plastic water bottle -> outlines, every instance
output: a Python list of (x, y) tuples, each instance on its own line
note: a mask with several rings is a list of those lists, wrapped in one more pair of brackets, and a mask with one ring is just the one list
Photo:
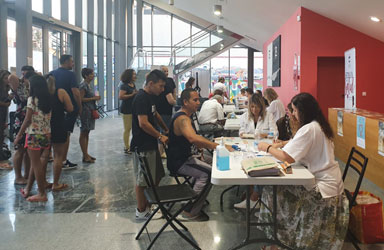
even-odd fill
[(229, 160), (230, 162), (229, 156), (229, 152), (225, 147), (224, 143), (224, 139), (222, 138), (220, 145), (219, 144), (216, 148), (216, 163), (218, 170), (222, 171), (229, 170)]

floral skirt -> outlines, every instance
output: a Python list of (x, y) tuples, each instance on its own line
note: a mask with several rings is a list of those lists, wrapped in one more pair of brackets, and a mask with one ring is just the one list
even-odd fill
[[(348, 227), (349, 219), (349, 203), (344, 193), (339, 196), (328, 198), (322, 198), (321, 193), (315, 188), (309, 191), (302, 186), (277, 186), (277, 212), (278, 230), (277, 235), (279, 240), (286, 245), (294, 249), (319, 249), (334, 250), (342, 248)], [(273, 188), (265, 185), (262, 196), (262, 200), (269, 208), (273, 209)], [(259, 222), (269, 222), (273, 219), (266, 207), (262, 205), (260, 211)], [(268, 238), (273, 238), (273, 231), (272, 227), (264, 227), (259, 229), (265, 231)]]
[(49, 134), (27, 134), (26, 137), (25, 144), (25, 148), (32, 150), (49, 149), (50, 147), (51, 139), (51, 135)]

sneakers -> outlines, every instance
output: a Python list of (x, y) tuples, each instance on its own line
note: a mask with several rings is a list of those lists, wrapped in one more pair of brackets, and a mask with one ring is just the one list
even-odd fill
[[(241, 209), (246, 209), (246, 200), (244, 200), (238, 203), (234, 204), (234, 208)], [(254, 201), (250, 200), (250, 207), (251, 209), (256, 205), (257, 201)]]
[(178, 219), (185, 221), (190, 221), (201, 222), (208, 221), (209, 219), (209, 217), (205, 212), (201, 211), (196, 215), (193, 216), (189, 214), (184, 211), (181, 215), (178, 216)]
[(146, 210), (142, 212), (140, 212), (136, 207), (136, 220), (146, 220), (150, 217), (151, 213), (151, 210), (148, 208), (146, 208)]
[(73, 163), (68, 160), (66, 160), (66, 161), (63, 165), (62, 170), (75, 169), (77, 165), (78, 164)]

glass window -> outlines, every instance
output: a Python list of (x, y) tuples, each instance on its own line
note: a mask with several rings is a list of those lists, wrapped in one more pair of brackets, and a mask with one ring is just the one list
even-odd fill
[(7, 33), (8, 53), (8, 70), (12, 72), (12, 71), (16, 71), (16, 21), (9, 19), (7, 19)]
[(56, 69), (59, 67), (59, 60), (61, 52), (61, 46), (60, 48), (61, 40), (61, 33), (58, 31), (54, 30), (50, 30), (48, 33), (49, 53), (49, 71)]
[(83, 29), (88, 30), (87, 22), (88, 16), (88, 5), (87, 7), (88, 0), (82, 0), (82, 27)]
[[(152, 61), (152, 47), (143, 47), (143, 49), (145, 52), (144, 54), (140, 53), (137, 54), (140, 54), (139, 57), (140, 62), (138, 63), (139, 67), (144, 67), (149, 69), (153, 64)], [(144, 61), (141, 61), (142, 60)]]
[(98, 0), (94, 0), (94, 33), (98, 33)]
[(247, 68), (248, 66), (248, 49), (246, 48), (239, 48), (235, 47), (230, 49), (230, 78), (231, 82), (229, 92), (231, 100), (236, 97), (240, 93), (240, 89), (248, 86)]
[(133, 4), (132, 14), (133, 18), (132, 23), (133, 28), (132, 26), (133, 30), (132, 28), (133, 36), (133, 46), (137, 46), (137, 1), (135, 0)]
[(222, 39), (214, 34), (211, 34), (211, 45), (213, 45), (221, 41), (222, 41)]
[(191, 30), (191, 26), (190, 23), (185, 22), (179, 19), (174, 17), (172, 20), (172, 44), (175, 45), (184, 40), (187, 39), (187, 40), (182, 43), (184, 44), (190, 42), (188, 38), (190, 38), (191, 34), (190, 35)]
[(53, 17), (59, 20), (61, 19), (61, 0), (55, 0), (54, 4), (52, 1), (52, 17)]
[(171, 46), (171, 16), (167, 13), (159, 9), (155, 8), (154, 7), (153, 16), (153, 46)]
[(171, 53), (171, 48), (169, 47), (154, 47), (153, 50), (153, 65), (168, 65), (170, 61)]
[[(202, 29), (192, 26), (192, 32), (193, 40), (192, 47), (206, 48), (210, 47), (210, 33), (209, 33), (206, 31), (202, 31)], [(193, 55), (197, 53), (195, 52), (193, 52)]]
[(112, 18), (111, 22), (112, 24), (112, 28), (111, 32), (112, 36), (112, 40), (115, 40), (115, 5), (114, 7), (115, 3), (114, 0), (112, 0), (112, 15), (111, 19)]
[(106, 48), (106, 39), (103, 39), (103, 49), (104, 53), (103, 58), (103, 63), (104, 79), (104, 104), (108, 103), (107, 102), (107, 74), (106, 57), (106, 53), (107, 55)]
[[(94, 39), (94, 63), (93, 68), (95, 73), (94, 84), (95, 88), (94, 89), (95, 92), (98, 91), (98, 87), (97, 89), (98, 83), (98, 73), (97, 75), (98, 71), (98, 64), (97, 55), (98, 57), (97, 50), (98, 50), (97, 47), (97, 37), (95, 34)], [(89, 66), (91, 66), (90, 64)]]
[(32, 10), (40, 13), (43, 13), (43, 0), (32, 0)]
[(225, 51), (211, 60), (211, 82), (210, 89), (213, 89), (214, 84), (217, 82), (219, 77), (225, 77), (227, 86), (229, 79), (229, 51)]
[(32, 37), (33, 57), (33, 65), (34, 69), (38, 72), (43, 72), (43, 37), (42, 28), (40, 27), (32, 26)]
[(105, 37), (107, 33), (107, 31), (106, 33), (107, 29), (107, 22), (108, 24), (107, 19), (107, 4), (106, 0), (104, 0), (103, 3), (103, 8), (102, 6), (103, 10), (104, 21), (103, 24), (104, 24), (103, 31)]
[(86, 32), (82, 32), (83, 39), (82, 40), (83, 51), (82, 62), (82, 67), (84, 68), (88, 67), (87, 62), (87, 34)]
[(69, 6), (68, 9), (69, 23), (73, 25), (75, 25), (75, 0), (69, 0), (68, 2)]
[(142, 30), (143, 36), (143, 46), (152, 46), (152, 38), (151, 19), (152, 16), (151, 13), (151, 7), (147, 5), (143, 5), (143, 16), (142, 14), (143, 21), (142, 19), (143, 25), (143, 32)]
[(254, 88), (255, 90), (259, 89), (262, 90), (263, 72), (263, 53), (261, 52), (254, 52)]

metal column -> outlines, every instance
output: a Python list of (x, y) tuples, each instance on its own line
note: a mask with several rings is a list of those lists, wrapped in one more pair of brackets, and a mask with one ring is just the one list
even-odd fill
[(0, 44), (2, 44), (2, 46), (0, 46), (0, 69), (8, 69), (8, 55), (7, 36), (7, 15), (8, 9), (6, 5), (3, 0), (0, 0)]
[(248, 87), (252, 89), (254, 89), (254, 49), (250, 48), (248, 48)]
[(106, 34), (107, 38), (106, 43), (106, 85), (107, 103), (106, 103), (108, 111), (113, 109), (113, 88), (114, 84), (112, 78), (112, 24), (112, 3), (111, 1), (107, 1), (107, 6), (103, 7), (106, 8), (106, 16), (107, 20), (103, 20), (106, 22)]
[(105, 105), (105, 99), (104, 101), (105, 95), (105, 82), (104, 75), (105, 77), (104, 70), (104, 40), (103, 36), (104, 32), (104, 1), (102, 0), (98, 0), (98, 12), (97, 16), (98, 22), (98, 34), (99, 34), (97, 38), (97, 61), (98, 75), (97, 80), (98, 78), (98, 84), (97, 88), (99, 92), (99, 94), (101, 98), (99, 102), (100, 105)]
[(33, 65), (32, 54), (32, 17), (31, 4), (31, 0), (19, 0), (15, 2), (15, 15), (17, 24), (16, 29), (17, 35), (18, 35), (16, 43), (16, 62), (17, 74), (21, 74), (21, 67), (25, 65)]

